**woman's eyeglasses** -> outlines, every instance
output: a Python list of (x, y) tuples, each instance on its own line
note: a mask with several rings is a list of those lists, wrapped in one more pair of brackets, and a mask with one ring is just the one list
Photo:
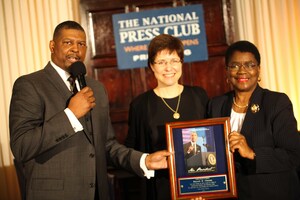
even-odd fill
[(171, 59), (170, 61), (162, 60), (154, 61), (153, 63), (158, 66), (161, 67), (166, 66), (168, 63), (172, 66), (176, 66), (182, 63), (182, 60), (178, 59)]
[(258, 66), (259, 65), (253, 62), (246, 62), (244, 63), (232, 63), (227, 66), (227, 70), (228, 69), (231, 71), (237, 71), (241, 69), (241, 67), (244, 67), (245, 70), (250, 71), (254, 69), (254, 68)]

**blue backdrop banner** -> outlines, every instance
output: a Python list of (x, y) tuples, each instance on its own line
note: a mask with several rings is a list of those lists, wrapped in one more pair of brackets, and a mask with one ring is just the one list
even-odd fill
[(170, 8), (158, 9), (122, 14), (117, 14), (113, 15), (113, 23), (117, 57), (118, 69), (126, 69), (143, 67), (147, 67), (147, 47), (151, 39), (158, 35), (163, 33), (172, 35), (181, 39), (184, 45), (184, 53), (185, 57), (184, 62), (204, 61), (208, 59), (208, 54), (204, 18), (203, 9), (201, 4), (193, 5)]

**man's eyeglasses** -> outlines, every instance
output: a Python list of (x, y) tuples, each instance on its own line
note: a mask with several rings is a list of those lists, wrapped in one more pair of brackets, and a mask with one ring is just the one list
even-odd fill
[(231, 71), (236, 71), (240, 70), (242, 66), (243, 66), (245, 70), (250, 71), (254, 69), (254, 68), (258, 66), (259, 65), (253, 62), (246, 62), (244, 63), (232, 63), (227, 66), (227, 70), (228, 69)]
[(171, 59), (170, 61), (162, 60), (154, 61), (153, 63), (158, 66), (161, 67), (166, 66), (168, 63), (173, 66), (176, 66), (182, 63), (182, 60), (178, 59)]

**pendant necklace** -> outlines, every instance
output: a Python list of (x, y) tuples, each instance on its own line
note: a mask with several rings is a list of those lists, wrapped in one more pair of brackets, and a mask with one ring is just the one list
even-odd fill
[(236, 107), (240, 108), (244, 108), (248, 107), (248, 104), (247, 104), (243, 106), (238, 105), (235, 101), (235, 98), (233, 96), (233, 103)]
[(177, 107), (176, 105), (176, 110), (172, 109), (167, 103), (164, 99), (165, 98), (163, 98), (160, 96), (165, 105), (172, 111), (174, 112), (173, 117), (175, 119), (179, 119), (180, 118), (180, 114), (178, 112), (180, 101), (181, 97), (181, 93), (180, 93), (178, 98)]

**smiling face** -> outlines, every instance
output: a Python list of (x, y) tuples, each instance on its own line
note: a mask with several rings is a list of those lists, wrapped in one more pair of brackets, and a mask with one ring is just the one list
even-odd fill
[[(250, 92), (252, 93), (256, 87), (257, 86), (258, 78), (260, 74), (260, 67), (258, 62), (253, 54), (249, 52), (246, 52), (234, 51), (228, 62), (228, 66), (238, 65), (241, 66), (236, 68), (238, 69), (230, 69), (230, 67), (227, 67), (227, 72), (226, 70), (227, 77), (229, 81), (237, 92)], [(245, 65), (251, 66), (252, 64), (252, 67), (245, 67)]]
[(84, 61), (86, 54), (86, 48), (87, 50), (86, 41), (86, 36), (84, 31), (75, 29), (62, 29), (59, 35), (52, 40), (50, 42), (49, 47), (51, 51), (51, 58), (54, 63), (58, 66), (66, 71), (70, 71), (68, 69), (71, 64), (77, 61)]
[(153, 64), (149, 64), (152, 70), (153, 71), (158, 83), (158, 87), (166, 87), (176, 85), (178, 84), (178, 81), (182, 74), (182, 62), (176, 51), (171, 52), (167, 49), (160, 51), (156, 54)]

